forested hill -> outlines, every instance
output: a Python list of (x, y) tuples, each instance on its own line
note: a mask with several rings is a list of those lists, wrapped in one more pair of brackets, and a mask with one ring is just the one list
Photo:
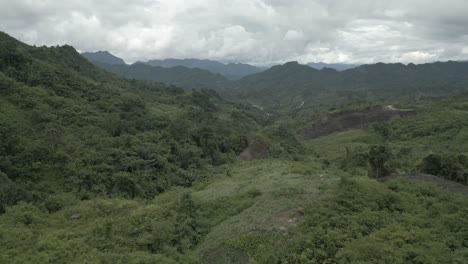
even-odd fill
[(153, 66), (141, 63), (136, 63), (132, 65), (114, 65), (96, 62), (96, 65), (108, 71), (125, 77), (129, 79), (145, 80), (156, 81), (174, 85), (187, 89), (213, 89), (219, 91), (233, 87), (233, 83), (220, 74), (216, 74), (209, 71), (197, 68), (189, 68), (182, 66), (177, 66), (169, 68), (165, 68), (160, 66)]
[(125, 65), (96, 64), (107, 70), (131, 79), (152, 80), (176, 85), (187, 89), (198, 88), (205, 88), (217, 90), (224, 98), (236, 101), (247, 102), (266, 107), (296, 107), (304, 102), (305, 105), (341, 105), (356, 101), (367, 101), (371, 102), (392, 100), (403, 101), (417, 101), (422, 98), (430, 97), (447, 96), (468, 88), (468, 62), (460, 62), (451, 61), (416, 65), (390, 64), (380, 63), (361, 66), (343, 71), (327, 68), (319, 70), (294, 62), (290, 62), (283, 65), (274, 66), (267, 70), (256, 74), (249, 75), (239, 80), (230, 80), (219, 74), (214, 74), (208, 71), (195, 68), (190, 69), (180, 66), (171, 68), (155, 67), (143, 64)]
[(71, 46), (55, 47), (30, 47), (0, 32), (0, 207), (14, 204), (20, 201), (27, 201), (47, 207), (49, 211), (60, 210), (53, 205), (45, 205), (47, 198), (65, 192), (82, 199), (99, 196), (112, 197), (136, 197), (151, 198), (173, 186), (190, 186), (193, 181), (203, 176), (202, 170), (207, 167), (221, 165), (232, 161), (247, 145), (248, 138), (265, 118), (259, 110), (226, 103), (213, 91), (198, 91), (186, 92), (182, 89), (157, 83), (138, 81), (129, 81), (99, 69), (77, 53)]
[(96, 52), (85, 52), (80, 54), (89, 60), (89, 61), (94, 62), (103, 63), (107, 64), (126, 65), (125, 61), (124, 60), (120, 58), (115, 56), (107, 51), (100, 51)]
[(152, 60), (143, 63), (153, 66), (158, 66), (168, 68), (179, 66), (183, 66), (189, 68), (197, 68), (207, 70), (213, 73), (218, 73), (229, 79), (239, 79), (245, 76), (261, 72), (267, 68), (261, 67), (257, 67), (252, 65), (241, 63), (231, 63), (225, 64), (218, 61), (209, 60), (193, 59), (165, 59), (163, 60)]
[(458, 62), (451, 61), (417, 65), (389, 64), (379, 63), (370, 65), (366, 65), (340, 72), (329, 68), (318, 70), (293, 62), (271, 68), (261, 73), (245, 77), (239, 81), (239, 89), (233, 90), (231, 95), (235, 98), (246, 99), (265, 106), (280, 105), (297, 105), (303, 101), (313, 103), (336, 103), (357, 100), (365, 100), (372, 101), (384, 99), (415, 100), (421, 97), (434, 96), (446, 96), (460, 90), (468, 88), (468, 62)]

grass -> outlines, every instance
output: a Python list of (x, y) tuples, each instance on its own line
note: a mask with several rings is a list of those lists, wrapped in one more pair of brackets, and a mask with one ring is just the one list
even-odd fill
[(200, 188), (192, 194), (193, 198), (203, 203), (208, 203), (219, 199), (241, 195), (251, 196), (252, 205), (239, 213), (228, 218), (212, 228), (198, 248), (198, 252), (202, 255), (242, 236), (250, 234), (262, 234), (266, 233), (274, 235), (283, 231), (282, 227), (274, 224), (274, 217), (280, 214), (297, 211), (297, 209), (318, 198), (319, 188), (328, 182), (319, 176), (324, 174), (318, 162), (312, 160), (304, 161), (262, 160), (238, 163), (229, 167), (223, 174), (217, 176), (215, 181)]
[(346, 151), (345, 147), (351, 148), (362, 147), (366, 147), (372, 143), (377, 142), (377, 138), (370, 136), (368, 132), (363, 130), (352, 130), (343, 132), (336, 133), (326, 136), (317, 138), (317, 139), (306, 141), (306, 145), (315, 152), (318, 157), (322, 157), (331, 160), (335, 160), (343, 156)]

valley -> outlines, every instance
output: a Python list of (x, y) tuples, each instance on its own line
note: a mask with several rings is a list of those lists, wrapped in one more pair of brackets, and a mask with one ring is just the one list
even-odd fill
[(468, 91), (468, 63), (450, 62), (415, 65), (391, 64), (362, 65), (341, 71), (326, 68), (319, 70), (293, 62), (234, 78), (195, 67), (162, 67), (163, 61), (153, 61), (154, 66), (143, 64), (128, 65), (114, 57), (115, 64), (91, 63), (70, 46), (36, 47), (23, 43), (4, 33), (0, 35), (0, 263), (348, 263), (465, 263), (468, 258)]

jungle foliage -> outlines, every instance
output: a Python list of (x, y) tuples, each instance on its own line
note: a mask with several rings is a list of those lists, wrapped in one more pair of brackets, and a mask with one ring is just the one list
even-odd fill
[[(426, 66), (377, 65), (352, 69), (361, 77), (351, 83), (351, 90), (334, 90), (327, 99), (337, 99), (333, 105), (319, 95), (303, 94), (324, 105), (271, 111), (225, 100), (217, 91), (206, 89), (185, 90), (176, 86), (119, 77), (94, 66), (69, 46), (55, 47), (31, 47), (0, 32), (0, 263), (465, 263), (468, 258), (467, 199), (468, 151), (468, 93), (457, 92), (455, 97), (424, 98), (423, 94), (445, 96), (458, 90), (465, 83), (464, 66), (457, 63), (446, 63), (451, 67), (441, 71), (441, 76), (447, 76), (452, 72), (458, 77), (449, 82), (422, 78), (435, 67)], [(351, 109), (369, 109), (378, 104), (397, 104), (401, 98), (400, 108), (413, 108), (416, 114), (350, 131), (342, 130), (309, 140), (304, 138), (304, 131), (316, 117)], [(290, 63), (284, 76), (278, 67), (266, 73), (284, 79), (276, 85), (308, 82), (308, 70)], [(456, 191), (428, 182), (413, 181), (403, 178), (380, 183), (387, 175), (435, 174), (442, 183), (455, 184)], [(382, 72), (392, 72), (402, 77), (409, 72), (415, 73), (414, 93), (393, 93), (391, 88), (401, 84)], [(247, 148), (254, 139), (266, 154), (263, 160), (240, 162), (236, 157)], [(365, 100), (354, 100), (358, 86), (366, 90), (376, 82), (380, 82)], [(264, 94), (269, 101), (278, 85)], [(336, 73), (326, 69), (328, 77), (335, 78)], [(257, 89), (248, 94), (261, 93), (261, 81)], [(374, 67), (385, 71), (375, 73)], [(332, 81), (319, 77), (320, 82)], [(351, 77), (345, 72), (339, 76)]]

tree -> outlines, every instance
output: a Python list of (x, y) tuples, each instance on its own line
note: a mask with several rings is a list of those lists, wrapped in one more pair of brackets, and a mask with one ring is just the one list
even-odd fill
[(440, 155), (436, 154), (431, 154), (423, 158), (422, 162), (421, 167), (422, 172), (434, 175), (438, 175), (441, 170), (442, 166), (442, 158)]
[(370, 166), (369, 177), (374, 178), (378, 178), (386, 176), (389, 172), (389, 168), (385, 165), (388, 160), (392, 155), (390, 149), (384, 146), (378, 146), (374, 145), (370, 147), (368, 157)]
[(468, 182), (468, 175), (467, 171), (468, 165), (468, 159), (466, 155), (460, 154), (449, 154), (443, 155), (435, 154), (431, 154), (422, 159), (421, 163), (420, 168), (422, 172), (442, 177), (448, 180), (455, 181), (466, 185)]
[(178, 205), (176, 209), (177, 213), (176, 222), (176, 234), (174, 239), (173, 244), (178, 248), (179, 252), (183, 252), (199, 242), (200, 236), (200, 229), (201, 227), (198, 221), (198, 208), (192, 199), (191, 194), (185, 193), (181, 198)]

